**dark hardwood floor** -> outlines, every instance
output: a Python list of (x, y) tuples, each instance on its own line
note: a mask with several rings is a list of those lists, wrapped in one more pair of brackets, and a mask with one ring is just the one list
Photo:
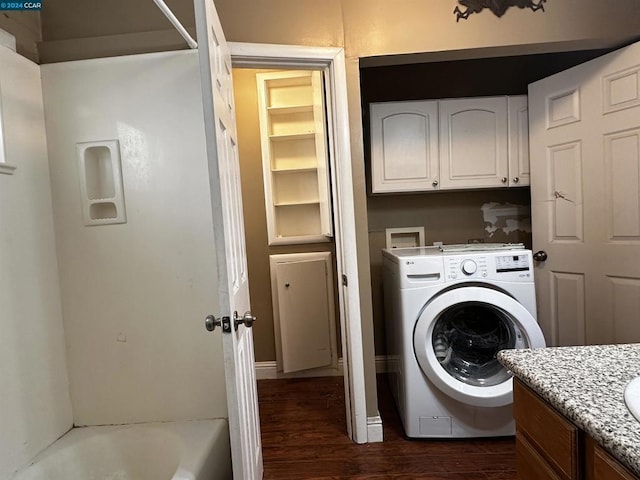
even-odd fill
[(346, 434), (343, 377), (279, 380), (260, 380), (258, 384), (265, 473), (264, 480), (313, 479), (350, 479), (509, 480), (515, 479), (515, 442), (513, 438), (456, 440), (409, 440), (405, 437), (384, 377), (378, 377), (379, 407), (384, 427), (384, 442), (360, 445), (351, 442)]

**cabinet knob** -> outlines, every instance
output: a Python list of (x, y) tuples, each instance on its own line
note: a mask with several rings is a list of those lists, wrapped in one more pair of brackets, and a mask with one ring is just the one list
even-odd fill
[(439, 184), (438, 180), (434, 180), (432, 183), (433, 187), (437, 187)]
[(508, 179), (507, 177), (502, 177), (501, 180), (502, 183), (505, 184), (507, 183)]
[(516, 184), (519, 183), (519, 177), (514, 177), (512, 181)]

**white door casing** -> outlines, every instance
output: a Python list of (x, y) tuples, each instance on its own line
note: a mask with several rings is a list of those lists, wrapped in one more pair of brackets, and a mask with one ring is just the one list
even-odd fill
[(219, 293), (219, 315), (231, 317), (231, 332), (223, 334), (223, 342), (229, 423), (234, 479), (255, 480), (262, 478), (263, 470), (254, 358), (252, 330), (243, 324), (238, 325), (237, 330), (233, 327), (236, 312), (240, 317), (250, 310), (245, 241), (233, 92), (231, 56), (212, 0), (194, 0), (203, 100), (203, 108), (208, 159), (215, 244), (218, 262)]
[(230, 42), (233, 66), (257, 68), (323, 68), (327, 84), (326, 94), (329, 141), (334, 155), (330, 160), (334, 230), (336, 253), (339, 311), (344, 367), (345, 401), (348, 435), (356, 442), (380, 441), (379, 424), (374, 424), (369, 428), (367, 418), (365, 382), (356, 240), (355, 212), (351, 163), (346, 72), (344, 50), (339, 48), (240, 43)]
[(562, 345), (640, 341), (640, 213), (640, 44), (635, 44), (529, 85), (532, 214), (534, 250), (546, 251), (547, 261), (538, 262), (536, 276), (539, 320), (549, 344)]

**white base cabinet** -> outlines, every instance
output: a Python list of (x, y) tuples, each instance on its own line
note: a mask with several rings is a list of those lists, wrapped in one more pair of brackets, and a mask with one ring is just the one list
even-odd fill
[(330, 252), (315, 252), (311, 253), (270, 255), (272, 297), (275, 331), (277, 365), (280, 372), (288, 373), (324, 367), (337, 368), (337, 345), (335, 319), (334, 286), (334, 277)]
[(370, 105), (371, 133), (371, 167), (372, 193), (411, 192), (456, 189), (490, 188), (529, 185), (529, 158), (527, 97), (523, 95), (398, 102), (374, 103)]

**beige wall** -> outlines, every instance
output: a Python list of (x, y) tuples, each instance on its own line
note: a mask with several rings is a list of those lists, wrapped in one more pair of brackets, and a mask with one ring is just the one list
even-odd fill
[(7, 162), (17, 167), (13, 175), (0, 174), (0, 479), (10, 478), (15, 470), (28, 463), (34, 456), (72, 427), (71, 403), (69, 397), (65, 347), (49, 179), (39, 66), (0, 46), (0, 79)]
[[(226, 396), (221, 332), (208, 333), (203, 326), (206, 314), (219, 314), (217, 276), (197, 51), (188, 51), (63, 63), (42, 67), (46, 121), (65, 332), (68, 352), (70, 385), (75, 425), (108, 424), (227, 417)], [(84, 226), (82, 217), (76, 142), (119, 140), (127, 224)]]
[[(554, 44), (584, 42), (584, 49), (594, 41), (608, 42), (613, 39), (638, 36), (637, 26), (640, 18), (640, 4), (633, 0), (622, 0), (615, 3), (615, 7), (609, 2), (598, 0), (550, 0), (545, 3), (545, 11), (532, 12), (528, 9), (511, 8), (501, 19), (486, 10), (457, 23), (452, 9), (459, 4), (453, 0), (428, 1), (422, 0), (343, 0), (346, 55), (361, 57), (386, 55), (516, 46), (522, 54), (524, 48), (538, 49), (537, 44)], [(553, 46), (557, 51), (561, 46)]]
[[(276, 361), (276, 352), (274, 332), (273, 306), (271, 292), (269, 255), (276, 254), (327, 251), (333, 252), (333, 261), (335, 266), (335, 242), (313, 244), (268, 246), (261, 147), (256, 79), (256, 73), (269, 70), (235, 68), (233, 72), (239, 151), (240, 156), (247, 256), (252, 313), (259, 319), (254, 326), (254, 342), (256, 362)], [(337, 299), (337, 290), (333, 297)]]

